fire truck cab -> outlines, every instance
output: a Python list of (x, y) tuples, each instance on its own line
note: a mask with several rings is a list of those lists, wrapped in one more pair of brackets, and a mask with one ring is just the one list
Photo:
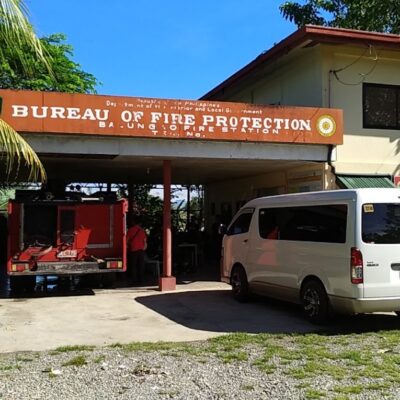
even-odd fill
[(96, 197), (87, 197), (81, 193), (71, 192), (66, 192), (61, 196), (56, 197), (49, 192), (33, 191), (17, 191), (15, 200), (10, 200), (8, 206), (8, 246), (7, 273), (10, 278), (11, 289), (28, 288), (35, 284), (37, 275), (64, 275), (103, 274), (126, 271), (126, 222), (127, 202), (123, 200), (117, 200), (115, 195), (105, 193)]

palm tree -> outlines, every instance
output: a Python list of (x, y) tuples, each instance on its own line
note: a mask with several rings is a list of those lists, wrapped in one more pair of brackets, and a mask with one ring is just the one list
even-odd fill
[[(21, 62), (27, 75), (32, 74), (32, 69), (30, 63), (25, 59), (23, 49), (28, 47), (33, 49), (39, 60), (45, 64), (51, 75), (51, 69), (45, 55), (40, 41), (36, 35), (28, 19), (28, 12), (23, 0), (0, 0), (0, 37), (2, 41), (8, 48), (13, 50)], [(5, 174), (7, 179), (18, 174), (21, 165), (25, 166), (29, 172), (28, 181), (46, 181), (46, 174), (43, 165), (34, 151), (29, 145), (11, 126), (0, 118), (0, 151), (1, 157), (5, 162)], [(0, 47), (0, 66), (4, 59), (4, 53)]]

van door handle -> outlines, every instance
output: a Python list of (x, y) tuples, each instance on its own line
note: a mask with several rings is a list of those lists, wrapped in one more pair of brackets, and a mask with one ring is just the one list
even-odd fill
[(243, 242), (243, 243), (247, 243), (248, 241), (248, 239), (244, 239)]

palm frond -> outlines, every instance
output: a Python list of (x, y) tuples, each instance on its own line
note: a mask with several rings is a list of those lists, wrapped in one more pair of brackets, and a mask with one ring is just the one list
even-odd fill
[(23, 49), (27, 47), (32, 48), (40, 61), (45, 65), (51, 75), (52, 75), (51, 68), (48, 60), (48, 56), (45, 52), (41, 42), (36, 35), (32, 26), (29, 22), (27, 8), (23, 0), (0, 0), (0, 34), (6, 46), (10, 48), (15, 49), (27, 74), (30, 74), (32, 65), (25, 59)]
[(6, 168), (5, 174), (7, 178), (10, 178), (12, 173), (15, 177), (20, 170), (21, 166), (27, 167), (29, 173), (27, 180), (33, 182), (39, 181), (44, 182), (46, 181), (46, 172), (40, 160), (34, 151), (21, 135), (20, 135), (10, 126), (4, 120), (0, 119), (0, 152), (5, 160)]

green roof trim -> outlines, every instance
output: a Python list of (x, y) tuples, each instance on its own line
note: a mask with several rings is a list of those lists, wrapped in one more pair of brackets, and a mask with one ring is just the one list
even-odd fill
[(339, 175), (336, 177), (338, 182), (341, 187), (349, 189), (366, 188), (391, 188), (395, 187), (394, 183), (388, 177), (378, 176), (353, 176)]

